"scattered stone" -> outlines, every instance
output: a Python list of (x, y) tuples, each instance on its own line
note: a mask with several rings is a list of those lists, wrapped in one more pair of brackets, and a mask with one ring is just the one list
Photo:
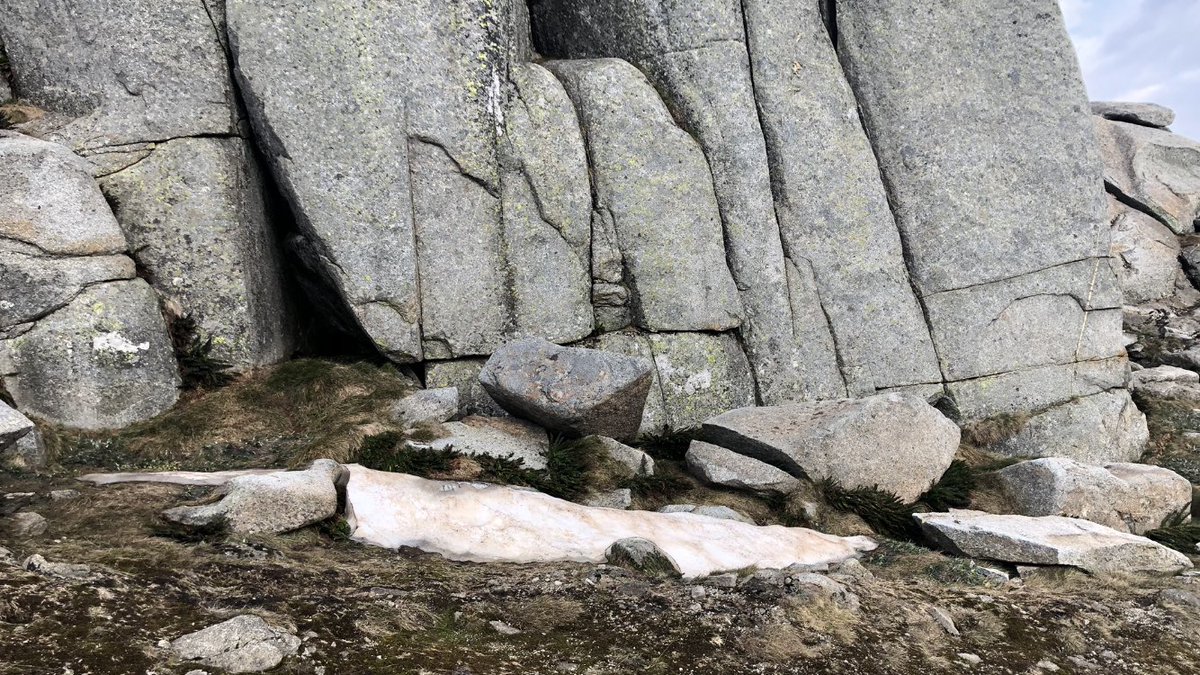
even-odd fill
[(521, 634), (520, 630), (508, 624), (498, 620), (494, 620), (489, 622), (490, 627), (498, 633), (509, 636)]
[(423, 423), (441, 423), (449, 420), (458, 414), (459, 408), (458, 388), (454, 387), (442, 387), (418, 391), (403, 398), (392, 407), (391, 416), (394, 421), (408, 427)]
[(73, 500), (79, 498), (80, 494), (78, 490), (70, 489), (62, 489), (58, 490), (54, 490), (49, 493), (52, 501), (64, 501)]
[(12, 446), (19, 440), (35, 429), (34, 423), (18, 411), (10, 407), (0, 400), (0, 451)]
[(822, 574), (810, 572), (789, 576), (784, 581), (791, 591), (810, 600), (821, 599), (831, 600), (840, 607), (852, 611), (858, 611), (860, 604), (859, 598), (842, 584)]
[(657, 512), (662, 513), (690, 513), (707, 517), (727, 520), (731, 520), (754, 525), (754, 520), (743, 514), (729, 507), (712, 505), (673, 504), (662, 507)]
[(855, 579), (866, 579), (874, 577), (873, 573), (868, 570), (859, 560), (851, 558), (838, 565), (836, 569), (836, 574), (845, 575)]
[(1047, 660), (1042, 660), (1037, 663), (1035, 667), (1052, 672), (1057, 672), (1061, 669), (1054, 662)]
[(266, 671), (279, 665), (285, 657), (296, 654), (301, 643), (300, 639), (289, 631), (272, 626), (256, 615), (240, 615), (229, 620), (183, 636), (171, 642), (171, 648), (180, 659), (201, 661), (206, 666), (222, 669), (230, 673), (252, 673)]
[(40, 536), (48, 530), (48, 520), (36, 512), (20, 512), (8, 517), (8, 528), (14, 537), (25, 538)]
[(738, 409), (708, 420), (703, 425), (704, 440), (783, 468), (793, 475), (814, 480), (831, 479), (848, 488), (876, 487), (895, 494), (904, 502), (913, 502), (940, 478), (952, 462), (960, 440), (960, 428), (924, 400), (911, 394), (891, 393), (864, 398), (800, 403), (781, 406)]
[(1124, 572), (1173, 573), (1193, 567), (1186, 556), (1140, 536), (1114, 530), (1089, 521), (1055, 516), (1033, 517), (1017, 515), (996, 515), (975, 511), (955, 510), (948, 513), (913, 514), (929, 537), (946, 551), (968, 557), (1022, 564), (1077, 567), (1089, 573)]
[(952, 617), (948, 612), (941, 608), (933, 605), (928, 605), (925, 609), (926, 613), (948, 634), (956, 637), (960, 636), (960, 631), (958, 630)]
[(34, 554), (25, 559), (22, 564), (23, 568), (29, 571), (50, 576), (68, 579), (82, 579), (91, 575), (91, 567), (82, 564), (58, 563), (47, 561), (42, 555)]
[(512, 414), (534, 421), (550, 429), (571, 433), (604, 435), (625, 441), (636, 436), (651, 383), (652, 363), (599, 350), (560, 347), (543, 340), (525, 340), (506, 345), (494, 352), (479, 375), (479, 381), (491, 397)]
[(231, 480), (217, 491), (223, 497), (217, 502), (196, 506), (183, 506), (169, 509), (162, 514), (169, 521), (188, 527), (199, 528), (226, 527), (236, 533), (283, 533), (317, 523), (336, 514), (338, 503), (338, 485), (345, 480), (344, 468), (335, 462), (325, 459), (316, 461), (305, 471), (281, 472), (264, 475), (241, 476)]
[(958, 653), (957, 655), (960, 660), (970, 665), (980, 665), (982, 662), (982, 658), (977, 655), (970, 653)]
[(349, 465), (350, 479), (346, 489), (346, 512), (354, 540), (387, 548), (414, 547), (455, 560), (518, 563), (574, 561), (592, 563), (604, 563), (607, 551), (616, 539), (639, 538), (653, 542), (674, 561), (685, 577), (689, 579), (756, 566), (782, 568), (795, 563), (837, 563), (876, 547), (874, 542), (864, 537), (837, 537), (805, 529), (778, 526), (760, 527), (736, 521), (677, 514), (590, 508), (530, 490), (489, 484), (433, 481), (409, 475), (371, 470), (357, 465)]
[(678, 566), (672, 558), (660, 549), (654, 542), (639, 538), (626, 538), (615, 542), (605, 551), (605, 558), (607, 563), (640, 571), (652, 577), (679, 577), (681, 573)]
[(1200, 610), (1200, 597), (1193, 593), (1188, 591), (1177, 589), (1164, 589), (1158, 594), (1157, 601), (1160, 606), (1167, 607), (1171, 607), (1193, 611)]
[(1106, 119), (1151, 127), (1162, 128), (1169, 127), (1174, 121), (1176, 116), (1174, 111), (1167, 107), (1153, 103), (1092, 101), (1090, 105), (1092, 113)]
[(731, 572), (728, 573), (716, 574), (706, 577), (703, 581), (708, 585), (719, 588), (733, 588), (737, 586), (738, 580), (738, 574)]
[(35, 428), (20, 438), (6, 450), (0, 450), (0, 466), (15, 470), (28, 471), (35, 471), (46, 468), (49, 462), (47, 447), (41, 431)]
[(693, 474), (709, 483), (740, 489), (786, 493), (792, 491), (800, 484), (800, 480), (780, 469), (742, 454), (702, 441), (692, 441), (685, 457), (688, 468)]
[(526, 468), (538, 470), (546, 468), (546, 454), (549, 448), (549, 437), (544, 429), (523, 420), (509, 417), (501, 418), (470, 416), (459, 422), (451, 422), (441, 425), (450, 435), (430, 442), (429, 446), (435, 449), (451, 448), (457, 452), (469, 455), (479, 455), (520, 460)]
[(591, 495), (583, 502), (585, 506), (601, 508), (621, 509), (622, 510), (632, 507), (632, 490), (625, 488)]
[(1165, 468), (1136, 464), (1112, 464), (1105, 468), (1086, 465), (1067, 458), (1045, 458), (1015, 464), (994, 473), (1011, 501), (1015, 513), (1028, 516), (1064, 516), (1089, 520), (1117, 530), (1140, 534), (1160, 527), (1173, 516), (1189, 511), (1192, 500), (1192, 486), (1188, 480)]
[(654, 475), (655, 464), (653, 458), (644, 452), (611, 438), (593, 435), (585, 438), (584, 442), (594, 443), (612, 460), (626, 467), (635, 475)]
[(1008, 573), (1002, 570), (993, 567), (981, 566), (974, 568), (981, 574), (984, 580), (992, 584), (1001, 585), (1008, 583), (1010, 581), (1010, 577)]
[(1167, 365), (1133, 371), (1128, 387), (1134, 393), (1160, 398), (1170, 398), (1200, 402), (1200, 375), (1194, 371)]

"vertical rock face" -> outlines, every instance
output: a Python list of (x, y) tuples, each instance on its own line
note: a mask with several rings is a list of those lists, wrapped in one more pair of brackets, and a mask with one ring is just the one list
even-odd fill
[(289, 357), (292, 346), (291, 309), (285, 302), (279, 254), (262, 206), (262, 187), (254, 160), (237, 127), (236, 97), (226, 61), (222, 16), (200, 0), (119, 0), (109, 3), (77, 3), (58, 0), (6, 0), (0, 3), (0, 36), (6, 43), (21, 99), (55, 112), (60, 120), (44, 128), (46, 138), (61, 142), (92, 161), (106, 191), (121, 207), (117, 218), (131, 241), (133, 255), (150, 275), (158, 294), (195, 322), (200, 336), (213, 338), (216, 356), (239, 366), (255, 366)]
[(89, 166), (63, 146), (0, 131), (0, 378), (19, 408), (27, 414), (65, 426), (91, 429), (120, 427), (155, 416), (176, 402), (179, 379), (165, 324), (154, 293), (144, 281), (135, 278), (135, 265), (124, 253), (126, 246), (118, 225), (89, 173)]
[(1155, 217), (1177, 234), (1191, 234), (1195, 229), (1194, 224), (1200, 217), (1200, 143), (1166, 131), (1124, 122), (1096, 118), (1095, 122), (1106, 169), (1105, 180), (1110, 189), (1136, 204), (1138, 208)]
[(156, 145), (145, 158), (99, 181), (102, 188), (116, 204), (115, 213), (150, 280), (161, 296), (187, 311), (202, 335), (213, 339), (215, 357), (236, 364), (254, 366), (280, 361), (290, 356), (292, 346), (289, 308), (283, 293), (280, 254), (264, 208), (261, 178), (245, 140), (233, 138), (183, 138)]
[(598, 221), (611, 228), (609, 236), (616, 245), (611, 270), (603, 270), (601, 282), (615, 277), (618, 254), (625, 273), (621, 280), (629, 289), (633, 321), (639, 327), (656, 331), (721, 331), (739, 326), (742, 314), (736, 287), (726, 264), (720, 219), (709, 168), (697, 143), (675, 125), (661, 99), (643, 75), (626, 62), (613, 59), (550, 62), (547, 66), (562, 80), (579, 113), (592, 169)]
[(1109, 263), (1099, 158), (1076, 59), (1054, 0), (1020, 0), (1008, 3), (937, 3), (899, 0), (885, 3), (836, 3), (840, 56), (861, 107), (905, 243), (911, 276), (926, 307), (946, 381), (961, 382), (983, 416), (1003, 410), (1003, 395), (978, 388), (978, 378), (1011, 376), (1015, 370), (1040, 407), (1064, 401), (1046, 385), (1047, 369), (1073, 369), (1079, 362), (1106, 362), (1120, 369), (1119, 297)]

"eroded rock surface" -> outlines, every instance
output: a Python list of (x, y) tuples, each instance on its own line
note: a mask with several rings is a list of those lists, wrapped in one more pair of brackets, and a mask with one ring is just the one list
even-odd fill
[(230, 673), (254, 673), (269, 670), (279, 665), (285, 657), (293, 655), (298, 651), (301, 641), (292, 632), (272, 626), (260, 617), (248, 614), (239, 616), (178, 638), (171, 642), (171, 648), (180, 659), (201, 661), (206, 666), (217, 668)]

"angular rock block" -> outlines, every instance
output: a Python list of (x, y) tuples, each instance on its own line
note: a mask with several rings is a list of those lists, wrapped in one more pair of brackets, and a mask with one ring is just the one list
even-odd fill
[(642, 538), (626, 538), (614, 542), (605, 552), (605, 559), (608, 564), (633, 569), (652, 577), (677, 578), (682, 575), (677, 564), (653, 542)]
[(1145, 538), (1112, 529), (1086, 520), (1054, 516), (1032, 517), (1017, 515), (997, 515), (964, 510), (947, 513), (913, 514), (926, 534), (947, 551), (960, 555), (1015, 564), (1076, 567), (1090, 573), (1129, 573), (1134, 572), (1170, 574), (1191, 568), (1192, 564), (1186, 556)]
[(479, 381), (491, 397), (512, 414), (531, 420), (547, 428), (577, 434), (600, 434), (621, 440), (633, 438), (637, 434), (651, 381), (652, 368), (643, 361), (595, 350), (559, 347), (543, 340), (526, 340), (507, 345), (494, 352), (479, 376)]
[(487, 360), (480, 358), (467, 358), (453, 361), (434, 361), (426, 364), (426, 386), (432, 388), (445, 388), (452, 387), (458, 389), (459, 405), (459, 416), (477, 415), (491, 417), (501, 417), (509, 414), (487, 394), (479, 380), (479, 375)]
[(238, 616), (223, 622), (180, 637), (171, 642), (171, 649), (179, 659), (200, 661), (207, 666), (217, 668), (229, 673), (253, 673), (269, 670), (279, 665), (285, 657), (296, 654), (301, 644), (300, 638), (287, 631), (270, 625), (260, 617), (246, 614)]
[(1127, 391), (1122, 388), (1073, 400), (1036, 414), (1024, 423), (1017, 434), (993, 447), (995, 451), (1014, 457), (1066, 457), (1086, 464), (1103, 465), (1118, 462), (1135, 462), (1141, 458), (1149, 436), (1145, 415), (1140, 412)]
[(1172, 517), (1189, 512), (1192, 500), (1192, 487), (1188, 480), (1165, 468), (1136, 464), (1113, 464), (1103, 467), (1085, 465), (1066, 458), (1046, 458), (1019, 463), (1005, 468), (995, 474), (1018, 514), (1030, 516), (1065, 516), (1089, 520), (1117, 530), (1140, 534), (1160, 527)]
[(1192, 234), (1195, 230), (1195, 222), (1200, 216), (1200, 143), (1164, 130), (1095, 118), (1095, 125), (1105, 166), (1105, 180), (1108, 187), (1138, 205), (1179, 235)]
[[(623, 270), (620, 282), (628, 287), (633, 319), (638, 326), (655, 331), (721, 331), (739, 326), (743, 314), (736, 287), (726, 263), (723, 234), (711, 173), (698, 143), (676, 126), (657, 92), (637, 69), (618, 59), (549, 62), (545, 64), (563, 83), (576, 108), (587, 146), (592, 174), (598, 223), (608, 230), (603, 237), (617, 246), (606, 266)], [(603, 282), (617, 277), (607, 270), (593, 265), (593, 276)]]
[(317, 523), (335, 515), (338, 507), (338, 485), (345, 480), (345, 468), (330, 460), (316, 460), (307, 470), (259, 475), (238, 476), (219, 488), (222, 498), (214, 503), (197, 506), (182, 506), (166, 510), (162, 517), (186, 527), (228, 527), (230, 531), (243, 534), (263, 533), (276, 534), (294, 530)]
[(375, 471), (351, 464), (347, 494), (347, 517), (356, 541), (388, 548), (411, 546), (455, 560), (517, 563), (566, 561), (604, 563), (606, 550), (616, 541), (629, 538), (646, 538), (674, 560), (685, 579), (753, 566), (778, 569), (797, 563), (809, 565), (840, 562), (876, 546), (866, 537), (841, 538), (801, 528), (763, 527), (685, 513), (668, 514), (585, 507), (529, 490), (482, 484), (431, 481), (407, 475)]
[(1134, 102), (1108, 102), (1094, 101), (1090, 103), (1091, 113), (1109, 120), (1158, 128), (1164, 128), (1170, 126), (1175, 120), (1176, 115), (1174, 111), (1164, 106), (1152, 103)]
[(459, 396), (457, 387), (444, 387), (417, 391), (396, 402), (391, 408), (391, 418), (406, 427), (428, 422), (439, 423), (447, 421), (459, 414)]
[(922, 399), (908, 394), (890, 393), (864, 398), (734, 410), (706, 421), (701, 431), (704, 440), (779, 467), (796, 477), (814, 480), (830, 479), (848, 488), (875, 487), (893, 493), (906, 502), (914, 501), (940, 478), (952, 462), (960, 440), (960, 428)]
[(646, 364), (651, 369), (651, 382), (638, 431), (638, 437), (659, 435), (672, 429), (671, 423), (667, 416), (663, 394), (657, 370), (654, 366), (654, 355), (648, 337), (644, 334), (632, 330), (604, 333), (580, 342), (577, 346), (637, 359)]
[(786, 493), (800, 486), (800, 480), (779, 468), (725, 448), (701, 441), (692, 441), (685, 457), (688, 469), (696, 476), (709, 483), (734, 488), (758, 491), (768, 491)]
[(1161, 300), (1174, 294), (1176, 279), (1181, 269), (1179, 259), (1181, 248), (1178, 237), (1168, 228), (1150, 216), (1118, 204), (1117, 208), (1118, 214), (1112, 225), (1112, 253), (1117, 263), (1116, 267), (1118, 280), (1126, 305), (1137, 305)]
[(239, 138), (185, 138), (155, 144), (140, 161), (100, 179), (101, 189), (114, 200), (116, 216), (152, 286), (166, 302), (182, 310), (183, 315), (195, 322), (198, 337), (213, 340), (213, 356), (240, 367), (253, 367), (277, 362), (291, 356), (294, 345), (291, 307), (285, 295), (281, 251), (270, 225), (264, 204), (264, 182), (247, 143)]
[(634, 448), (614, 439), (602, 436), (590, 436), (584, 439), (585, 443), (594, 444), (605, 456), (628, 469), (634, 475), (654, 475), (655, 465), (654, 459), (641, 450)]
[(35, 430), (35, 426), (33, 422), (16, 410), (10, 407), (0, 400), (0, 452), (12, 446), (22, 438)]

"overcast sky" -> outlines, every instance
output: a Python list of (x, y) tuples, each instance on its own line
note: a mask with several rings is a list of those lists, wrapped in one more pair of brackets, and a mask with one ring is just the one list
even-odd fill
[(1168, 106), (1177, 112), (1177, 122), (1171, 127), (1175, 131), (1200, 141), (1200, 0), (1059, 0), (1078, 52), (1091, 100), (1149, 101)]

